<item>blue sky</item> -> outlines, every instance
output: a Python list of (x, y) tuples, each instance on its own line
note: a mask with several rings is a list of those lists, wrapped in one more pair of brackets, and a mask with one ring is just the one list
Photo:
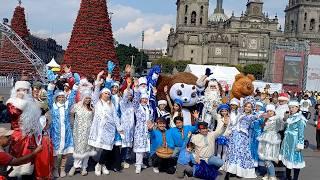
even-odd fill
[[(167, 37), (170, 27), (175, 27), (176, 9), (175, 0), (108, 0), (109, 12), (113, 12), (112, 21), (114, 35), (117, 41), (126, 44), (130, 43), (140, 48), (141, 40), (141, 31), (145, 30), (145, 48), (165, 48)], [(80, 0), (21, 0), (26, 13), (28, 26), (32, 33), (44, 38), (49, 37), (56, 39), (59, 44), (66, 48), (71, 34), (72, 28), (80, 6)], [(284, 9), (288, 0), (264, 0), (264, 11), (268, 13), (271, 18), (277, 14), (280, 20), (282, 27), (284, 22)], [(233, 10), (238, 17), (246, 8), (246, 4), (247, 0), (224, 0), (224, 7), (226, 14), (230, 16)], [(17, 4), (17, 0), (0, 0), (0, 18), (8, 17), (10, 19)], [(216, 0), (210, 0), (210, 15), (216, 6)]]

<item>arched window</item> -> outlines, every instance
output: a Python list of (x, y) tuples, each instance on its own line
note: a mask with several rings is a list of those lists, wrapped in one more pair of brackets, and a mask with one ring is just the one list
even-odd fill
[(185, 5), (185, 14), (187, 14), (188, 10), (188, 5)]
[(306, 24), (304, 24), (303, 31), (306, 31)]
[(200, 25), (204, 24), (203, 23), (203, 19), (201, 17), (200, 19)]
[(310, 22), (310, 26), (309, 30), (312, 31), (315, 29), (315, 19), (311, 19)]
[(196, 18), (197, 15), (195, 11), (194, 10), (191, 14), (191, 23), (192, 25), (196, 25), (196, 20), (197, 16)]
[(187, 20), (188, 22), (187, 18), (188, 17), (185, 17), (184, 24), (187, 25)]
[(203, 13), (204, 7), (202, 6), (201, 5), (200, 14), (203, 15)]

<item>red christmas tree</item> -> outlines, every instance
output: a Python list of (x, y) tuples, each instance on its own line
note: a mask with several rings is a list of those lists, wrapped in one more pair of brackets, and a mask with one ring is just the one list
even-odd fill
[(118, 79), (119, 77), (119, 63), (116, 54), (115, 50), (111, 24), (107, 8), (106, 0), (82, 0), (76, 21), (74, 25), (71, 37), (66, 51), (64, 55), (64, 64), (71, 65), (73, 72), (77, 72), (82, 75), (89, 76), (87, 75), (98, 74), (102, 70), (104, 70), (107, 66), (106, 61), (111, 60), (117, 65), (113, 73), (115, 78)]
[[(24, 71), (27, 73), (24, 75), (31, 75), (29, 76), (35, 75), (35, 70), (32, 64), (5, 36), (2, 36), (0, 49), (0, 71), (1, 75), (21, 75), (22, 71)], [(24, 41), (29, 47), (31, 47), (31, 43), (28, 39), (30, 35), (27, 26), (25, 17), (24, 8), (20, 5), (15, 8), (15, 9), (12, 20), (11, 21), (11, 27)]]

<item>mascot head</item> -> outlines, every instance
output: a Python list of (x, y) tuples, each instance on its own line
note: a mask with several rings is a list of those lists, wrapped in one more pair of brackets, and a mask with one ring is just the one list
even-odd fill
[(234, 83), (232, 87), (231, 94), (231, 99), (235, 97), (235, 98), (239, 99), (244, 97), (252, 95), (254, 91), (254, 86), (252, 82), (256, 79), (255, 78), (254, 76), (250, 74), (246, 75), (242, 74), (237, 74), (239, 75), (236, 75)]
[(199, 97), (198, 96), (196, 87), (197, 77), (191, 73), (183, 72), (181, 72), (174, 75), (170, 76), (168, 76), (160, 75), (158, 80), (157, 87), (158, 92), (157, 95), (157, 99), (159, 100), (166, 99), (166, 96), (164, 92), (164, 87), (167, 86), (168, 88), (168, 92), (170, 96), (171, 100), (179, 99), (183, 102), (183, 106), (188, 107), (194, 106), (197, 102)]

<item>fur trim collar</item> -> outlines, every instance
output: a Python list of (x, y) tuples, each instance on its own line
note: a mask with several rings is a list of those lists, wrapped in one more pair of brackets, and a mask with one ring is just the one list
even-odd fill
[(6, 104), (10, 104), (9, 103), (16, 107), (17, 108), (23, 111), (25, 108), (27, 104), (27, 101), (23, 99), (17, 98), (10, 98), (6, 103)]

